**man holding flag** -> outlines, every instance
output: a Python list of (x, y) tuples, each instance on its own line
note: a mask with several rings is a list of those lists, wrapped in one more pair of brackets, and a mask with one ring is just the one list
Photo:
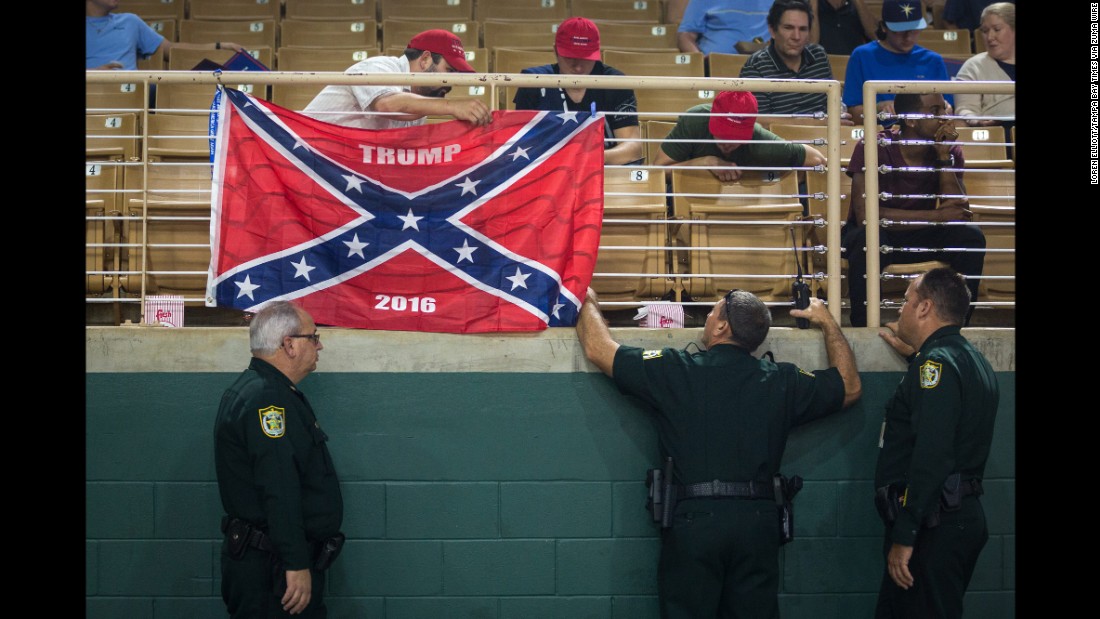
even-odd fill
[[(427, 116), (449, 116), (481, 126), (492, 122), (492, 113), (482, 102), (475, 100), (443, 100), (452, 87), (376, 85), (328, 85), (302, 110), (305, 115), (335, 124), (366, 129), (389, 129), (423, 124)], [(411, 39), (402, 57), (377, 56), (365, 59), (346, 70), (345, 74), (379, 74), (475, 72), (466, 60), (462, 41), (455, 35), (445, 30), (437, 29), (421, 32)]]

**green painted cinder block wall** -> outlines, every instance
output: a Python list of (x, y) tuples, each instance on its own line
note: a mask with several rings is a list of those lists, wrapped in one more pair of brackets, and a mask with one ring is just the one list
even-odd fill
[[(656, 438), (649, 417), (638, 404), (619, 395), (609, 379), (597, 373), (437, 373), (316, 373), (301, 383), (329, 436), (345, 494), (347, 546), (330, 575), (328, 598), (332, 617), (400, 619), (429, 617), (655, 619), (656, 531), (644, 510), (644, 470), (657, 464)], [(140, 373), (88, 373), (86, 384), (86, 611), (90, 618), (223, 617), (218, 562), (221, 508), (213, 470), (212, 425), (220, 393), (234, 376), (224, 372)], [(882, 566), (881, 527), (869, 497), (883, 403), (901, 377), (897, 372), (863, 372), (864, 397), (855, 407), (797, 430), (788, 444), (783, 470), (807, 479), (796, 503), (796, 541), (783, 549), (781, 606), (785, 619), (871, 617)], [(1015, 372), (999, 372), (1002, 398), (983, 500), (992, 534), (967, 595), (967, 618), (1015, 617)]]
[[(341, 619), (658, 619), (655, 589), (657, 532), (644, 509), (644, 471), (657, 463), (656, 437), (649, 416), (584, 359), (572, 329), (549, 329), (542, 333), (463, 336), (325, 328), (319, 369), (302, 383), (329, 436), (345, 499), (346, 548), (329, 575), (329, 616)], [(226, 616), (220, 597), (220, 506), (213, 465), (212, 425), (221, 392), (248, 363), (248, 340), (245, 328), (90, 327), (86, 329), (85, 612), (91, 619), (188, 619)], [(871, 502), (873, 471), (882, 410), (905, 366), (872, 329), (846, 329), (863, 377), (863, 398), (855, 407), (797, 430), (789, 442), (782, 470), (807, 479), (796, 503), (796, 540), (781, 550), (783, 619), (855, 619), (871, 617), (882, 567), (881, 526)], [(970, 328), (964, 331), (998, 370), (1002, 396), (983, 500), (992, 533), (967, 596), (967, 619), (1015, 618), (1015, 331)], [(808, 369), (827, 365), (818, 332), (775, 327), (761, 348)], [(699, 337), (698, 329), (614, 329), (618, 341), (647, 348), (682, 347)]]

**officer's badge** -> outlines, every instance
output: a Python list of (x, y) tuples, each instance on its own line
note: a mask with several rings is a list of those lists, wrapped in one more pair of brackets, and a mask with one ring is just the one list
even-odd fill
[(921, 388), (931, 389), (938, 386), (941, 376), (942, 364), (929, 360), (919, 367)]
[(285, 409), (273, 406), (258, 410), (262, 430), (266, 436), (273, 438), (279, 438), (285, 435)]
[(659, 358), (663, 355), (661, 350), (646, 350), (642, 352), (642, 357), (643, 361), (653, 359)]

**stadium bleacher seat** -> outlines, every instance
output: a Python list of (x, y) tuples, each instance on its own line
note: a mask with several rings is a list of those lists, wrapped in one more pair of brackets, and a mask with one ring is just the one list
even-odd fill
[(346, 47), (379, 48), (378, 25), (375, 20), (302, 20), (286, 18), (280, 24), (280, 46), (285, 47), (298, 47), (327, 48)]
[[(595, 276), (591, 285), (604, 301), (654, 300), (663, 296), (671, 287), (668, 277), (668, 253), (660, 248), (668, 244), (668, 225), (662, 222), (667, 218), (665, 171), (609, 166), (604, 168), (604, 219), (597, 263), (594, 272), (655, 274), (662, 277), (625, 277)], [(612, 250), (602, 248), (611, 246), (643, 248)], [(614, 195), (618, 193), (643, 195)], [(613, 220), (637, 220), (631, 222)]]
[[(795, 225), (795, 237), (800, 247), (804, 242), (803, 228), (797, 225), (802, 215), (802, 205), (794, 195), (798, 193), (796, 175), (792, 172), (785, 173), (746, 171), (738, 182), (721, 182), (708, 170), (672, 169), (674, 212), (693, 223), (680, 229), (688, 228), (688, 275), (683, 276), (687, 293), (695, 300), (716, 300), (731, 288), (748, 290), (767, 302), (790, 301), (790, 287), (797, 268), (790, 227)], [(728, 252), (721, 248), (754, 248)], [(775, 276), (745, 278), (736, 275)], [(779, 252), (778, 248), (792, 248)], [(702, 222), (715, 222), (711, 226)]]

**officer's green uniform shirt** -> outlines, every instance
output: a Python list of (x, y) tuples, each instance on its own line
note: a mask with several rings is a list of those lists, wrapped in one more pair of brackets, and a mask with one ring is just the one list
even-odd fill
[[(680, 162), (704, 156), (714, 156), (734, 163), (740, 166), (763, 167), (783, 167), (802, 166), (805, 160), (805, 147), (801, 144), (792, 144), (784, 141), (777, 135), (765, 129), (758, 123), (754, 124), (752, 143), (743, 143), (727, 157), (718, 149), (718, 145), (712, 142), (699, 142), (695, 140), (715, 140), (714, 136), (709, 132), (709, 116), (681, 115), (661, 146), (665, 154), (675, 161)], [(688, 109), (688, 114), (705, 114), (711, 111), (711, 104), (701, 104)], [(669, 140), (693, 140), (689, 142), (677, 142)]]
[(269, 363), (254, 357), (249, 366), (225, 392), (220, 403), (215, 429), (215, 465), (223, 507), (229, 516), (243, 519), (266, 529), (287, 570), (300, 570), (310, 566), (309, 542), (322, 540), (340, 531), (343, 506), (338, 479), (326, 444), (327, 438), (306, 398), (283, 373)]
[(958, 471), (963, 479), (982, 478), (990, 449), (999, 396), (997, 378), (987, 360), (962, 335), (959, 326), (947, 326), (933, 333), (910, 362), (907, 371), (886, 408), (875, 478), (876, 488), (895, 483), (908, 484), (908, 495), (890, 534), (894, 543), (913, 547), (922, 520), (937, 506), (946, 477)]
[(844, 399), (844, 386), (838, 370), (831, 368), (808, 373), (791, 363), (775, 363), (766, 358), (756, 359), (745, 349), (721, 343), (704, 352), (692, 354), (676, 349), (649, 350), (621, 345), (615, 355), (612, 375), (621, 393), (638, 397), (656, 409), (661, 457), (672, 456), (680, 477), (675, 483), (688, 484), (715, 480), (742, 482), (753, 480), (769, 484), (779, 468), (789, 432), (793, 427), (840, 410)]

